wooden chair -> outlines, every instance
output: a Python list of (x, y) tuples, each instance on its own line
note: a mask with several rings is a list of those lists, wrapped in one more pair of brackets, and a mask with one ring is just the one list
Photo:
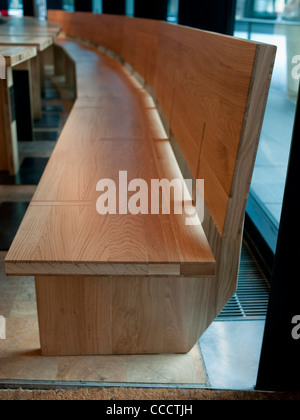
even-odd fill
[[(77, 100), (5, 262), (8, 275), (35, 275), (42, 351), (46, 355), (184, 353), (189, 351), (231, 298), (236, 291), (245, 211), (268, 93), (276, 49), (272, 46), (259, 44), (160, 22), (101, 15), (54, 11), (49, 13), (49, 19), (61, 25), (68, 38), (58, 42), (75, 62), (77, 78)], [(143, 179), (150, 185), (152, 179), (205, 179), (205, 218), (202, 226), (186, 226), (184, 215), (98, 215), (96, 209), (98, 180), (107, 178), (119, 182), (119, 171), (127, 171), (128, 181), (136, 178)]]

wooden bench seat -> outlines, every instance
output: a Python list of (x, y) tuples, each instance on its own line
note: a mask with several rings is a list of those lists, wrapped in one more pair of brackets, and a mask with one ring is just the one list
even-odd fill
[[(133, 82), (121, 65), (95, 51), (89, 50), (89, 61), (84, 60), (84, 67), (89, 62), (92, 69), (94, 64), (102, 71), (81, 75), (80, 69), (81, 61), (77, 62), (78, 92), (81, 92), (81, 82), (90, 81), (95, 88), (94, 93), (98, 102), (90, 102), (91, 97), (78, 98), (70, 115), (32, 201), (23, 225), (31, 222), (27, 218), (34, 218), (35, 222), (30, 232), (19, 230), (18, 243), (30, 242), (32, 246), (23, 248), (24, 254), (17, 257), (23, 266), (32, 266), (21, 270), (18, 274), (42, 275), (46, 273), (58, 275), (72, 274), (85, 275), (97, 273), (103, 275), (117, 274), (182, 275), (185, 270), (185, 264), (189, 264), (189, 272), (199, 275), (214, 275), (215, 261), (201, 226), (186, 228), (184, 215), (176, 218), (170, 215), (153, 216), (149, 215), (115, 215), (99, 216), (95, 210), (95, 203), (99, 195), (95, 188), (100, 179), (110, 178), (119, 184), (119, 170), (127, 171), (129, 183), (132, 179), (140, 178), (151, 184), (151, 179), (173, 179), (182, 177), (168, 141), (168, 137), (159, 121), (159, 116), (152, 101), (152, 111), (149, 115), (144, 103), (151, 100), (148, 94)], [(60, 234), (68, 239), (63, 247), (57, 247), (57, 239), (53, 235), (47, 240), (41, 236), (55, 231), (61, 224)], [(84, 56), (85, 49), (77, 45), (77, 54)], [(73, 43), (63, 42), (68, 52)], [(42, 241), (47, 244), (42, 253), (40, 249)], [(167, 161), (167, 165), (161, 165), (158, 160)], [(62, 222), (67, 217), (71, 225)], [(74, 247), (73, 235), (78, 238)], [(131, 263), (125, 270), (123, 264)], [(163, 229), (166, 223), (170, 230)], [(113, 83), (106, 82), (109, 77)], [(77, 235), (80, 230), (84, 235)], [(11, 253), (9, 258), (16, 258)], [(43, 226), (38, 223), (39, 218)]]
[[(63, 26), (63, 31), (73, 39), (59, 39), (59, 44), (75, 63), (77, 99), (5, 262), (7, 275), (35, 275), (42, 351), (43, 355), (180, 353), (189, 351), (233, 295), (236, 289), (245, 210), (275, 54), (275, 48), (158, 22), (83, 13), (50, 12), (50, 18)], [(112, 179), (118, 186), (120, 171), (127, 172), (128, 182), (134, 179), (144, 179), (150, 186), (153, 179), (205, 179), (205, 217), (203, 225), (187, 226), (184, 214), (112, 214), (101, 216), (95, 211), (99, 193), (96, 188), (99, 179)]]

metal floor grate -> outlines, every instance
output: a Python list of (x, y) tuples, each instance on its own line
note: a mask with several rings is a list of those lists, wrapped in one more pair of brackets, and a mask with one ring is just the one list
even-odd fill
[(237, 292), (216, 320), (220, 321), (258, 319), (266, 319), (270, 292), (270, 284), (263, 271), (245, 244), (243, 247), (241, 261), (239, 276), (239, 280)]

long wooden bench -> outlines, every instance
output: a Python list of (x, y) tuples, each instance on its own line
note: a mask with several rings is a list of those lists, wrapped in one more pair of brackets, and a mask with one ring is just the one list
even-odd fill
[[(191, 349), (236, 291), (245, 211), (268, 93), (276, 49), (272, 46), (254, 43), (165, 23), (115, 16), (55, 11), (49, 13), (49, 19), (60, 24), (68, 37), (59, 42), (76, 64), (77, 100), (5, 261), (7, 275), (35, 276), (42, 352), (46, 355), (183, 353)], [(95, 208), (100, 194), (97, 190), (98, 180), (109, 179), (119, 185), (120, 171), (127, 171), (128, 182), (138, 178), (146, 181), (149, 186), (154, 179), (205, 179), (205, 215), (202, 225), (187, 226), (185, 214), (118, 214), (99, 215)], [(125, 208), (121, 196), (117, 203)]]

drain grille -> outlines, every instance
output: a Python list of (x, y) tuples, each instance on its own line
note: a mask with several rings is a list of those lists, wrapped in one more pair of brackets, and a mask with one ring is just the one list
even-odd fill
[(241, 261), (238, 287), (237, 292), (216, 320), (220, 321), (258, 319), (266, 319), (270, 292), (270, 285), (267, 278), (258, 263), (250, 252), (246, 245), (243, 246)]

